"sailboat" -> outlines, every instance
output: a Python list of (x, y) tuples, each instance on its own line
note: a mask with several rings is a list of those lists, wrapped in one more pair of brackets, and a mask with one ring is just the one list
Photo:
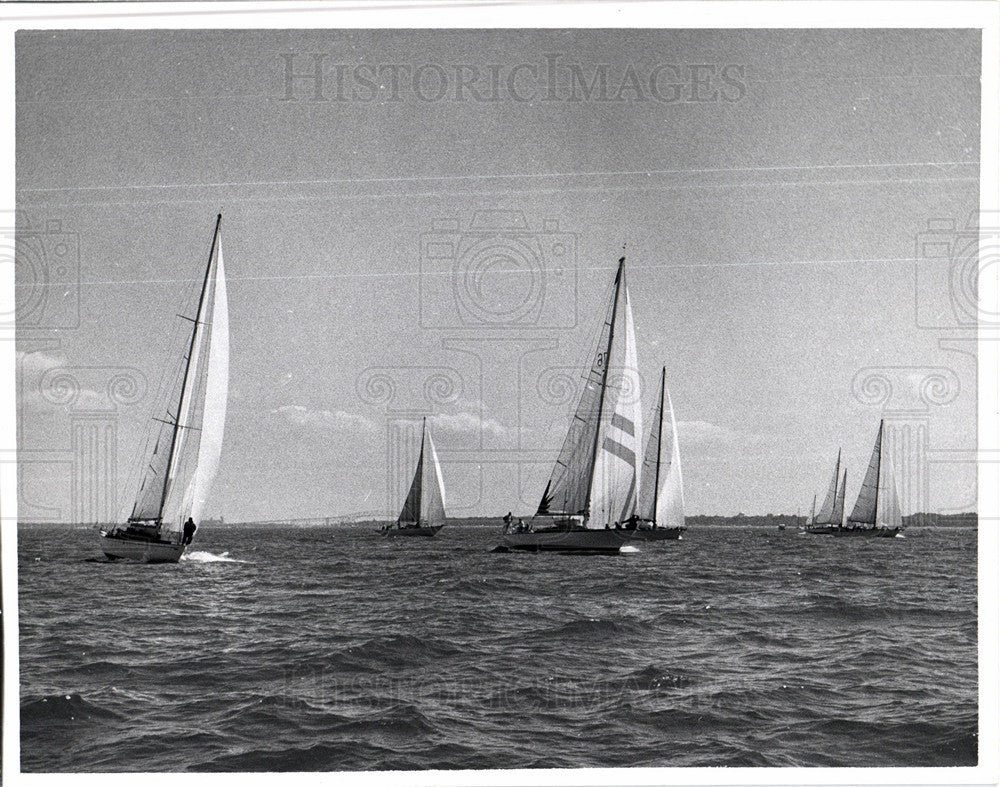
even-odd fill
[(379, 532), (388, 537), (405, 536), (433, 536), (445, 525), (445, 494), (438, 457), (424, 417), (422, 427), (420, 452), (414, 477), (404, 505), (395, 525), (384, 526)]
[[(812, 523), (806, 527), (806, 532), (816, 534), (830, 534), (835, 525), (840, 523), (835, 516), (835, 510), (840, 477), (841, 452), (839, 450), (834, 471), (827, 494), (818, 515), (814, 516)], [(842, 508), (841, 510), (840, 520), (842, 520)]]
[(817, 497), (814, 493), (814, 497), (812, 503), (810, 517), (806, 525), (799, 525), (799, 530), (805, 532), (806, 526), (814, 524), (816, 516), (816, 507)]
[(883, 537), (893, 537), (902, 531), (902, 515), (894, 478), (889, 458), (883, 454), (884, 421), (881, 421), (869, 465), (853, 510), (846, 524), (837, 528), (832, 532), (836, 536)]
[(228, 392), (229, 338), (227, 295), (220, 233), (222, 216), (218, 214), (196, 313), (182, 318), (191, 322), (191, 334), (180, 363), (174, 389), (170, 391), (165, 410), (153, 418), (151, 438), (152, 448), (147, 457), (142, 479), (132, 510), (125, 523), (101, 529), (101, 548), (110, 559), (131, 559), (151, 563), (177, 563), (192, 539), (218, 469), (221, 452)]
[(621, 257), (592, 360), (585, 374), (585, 384), (562, 447), (536, 512), (522, 532), (504, 533), (500, 550), (550, 551), (582, 553), (616, 553), (630, 538), (625, 524), (634, 516), (638, 482), (637, 457), (641, 448), (641, 415), (632, 309), (626, 281), (625, 260)]
[[(639, 495), (635, 516), (636, 528), (632, 534), (633, 538), (640, 540), (678, 540), (685, 529), (683, 509), (683, 489), (677, 430), (671, 400), (665, 384), (665, 366), (661, 372), (661, 390), (645, 452), (640, 478)], [(669, 418), (669, 434), (665, 436), (662, 431), (665, 415)], [(665, 442), (670, 446), (669, 456), (663, 457)]]

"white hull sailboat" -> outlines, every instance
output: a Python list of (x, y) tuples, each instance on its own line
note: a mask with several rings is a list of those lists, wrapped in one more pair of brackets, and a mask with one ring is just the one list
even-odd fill
[[(678, 540), (686, 527), (684, 523), (684, 501), (677, 429), (670, 397), (666, 387), (664, 366), (661, 372), (661, 391), (647, 443), (639, 486), (640, 492), (635, 516), (636, 528), (630, 533), (634, 539), (647, 541)], [(669, 425), (670, 433), (664, 440), (663, 427), (665, 419)], [(664, 444), (671, 446), (669, 456), (663, 457)]]
[(395, 525), (387, 525), (378, 532), (387, 537), (432, 537), (445, 525), (445, 492), (438, 457), (424, 418), (422, 427), (420, 452), (414, 477), (407, 498)]
[(593, 360), (587, 372), (581, 397), (536, 514), (529, 522), (525, 531), (503, 534), (501, 550), (568, 552), (586, 554), (617, 552), (631, 540), (625, 524), (633, 516), (638, 488), (637, 458), (641, 447), (641, 413), (632, 310), (625, 275), (625, 260), (621, 257)]
[(110, 559), (128, 559), (151, 563), (173, 563), (178, 562), (194, 534), (192, 526), (185, 535), (185, 521), (196, 524), (201, 516), (220, 460), (228, 390), (229, 338), (227, 295), (220, 234), (221, 213), (215, 227), (209, 257), (195, 315), (187, 318), (192, 324), (191, 335), (178, 369), (176, 384), (162, 417), (156, 417), (141, 483), (131, 514), (125, 523), (101, 529), (101, 549)]
[(884, 421), (881, 421), (867, 472), (853, 510), (846, 524), (833, 529), (834, 536), (873, 537), (894, 537), (902, 531), (902, 515), (893, 473), (887, 456), (883, 451)]
[[(806, 528), (806, 532), (814, 534), (830, 534), (836, 526), (842, 522), (843, 514), (844, 489), (840, 483), (841, 452), (839, 449), (833, 475), (831, 479), (827, 494), (818, 514), (814, 515), (811, 522)], [(839, 498), (839, 515), (837, 512), (838, 500)], [(846, 484), (846, 471), (845, 473), (845, 486)]]

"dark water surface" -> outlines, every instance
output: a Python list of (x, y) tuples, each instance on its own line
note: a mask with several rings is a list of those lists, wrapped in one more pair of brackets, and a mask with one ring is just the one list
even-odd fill
[(95, 530), (29, 529), (19, 533), (19, 578), (22, 770), (29, 771), (251, 771), (656, 766), (969, 766), (977, 762), (976, 530), (909, 530), (905, 539), (843, 539), (758, 529), (692, 528), (681, 541), (646, 546), (637, 554), (601, 557), (489, 553), (498, 531), (450, 525), (435, 538), (386, 541), (367, 529), (203, 528), (191, 554), (178, 565), (156, 566), (101, 562)]

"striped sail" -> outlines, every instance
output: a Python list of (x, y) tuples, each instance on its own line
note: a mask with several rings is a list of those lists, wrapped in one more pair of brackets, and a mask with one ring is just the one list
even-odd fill
[(632, 309), (625, 277), (624, 259), (620, 262), (618, 281), (620, 300), (610, 346), (603, 407), (598, 427), (597, 446), (592, 476), (590, 501), (586, 526), (592, 528), (603, 528), (608, 524), (623, 522), (633, 515), (637, 499), (638, 467), (642, 435), (640, 389)]
[(819, 512), (816, 516), (815, 523), (821, 525), (834, 523), (834, 509), (836, 501), (840, 471), (841, 453), (838, 449), (838, 455), (834, 471), (827, 494), (821, 507)]

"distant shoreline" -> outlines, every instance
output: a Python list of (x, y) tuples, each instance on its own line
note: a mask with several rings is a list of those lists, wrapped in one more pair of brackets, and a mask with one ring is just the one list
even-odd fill
[[(318, 528), (343, 529), (376, 528), (396, 520), (370, 518), (333, 517), (282, 521), (228, 522), (221, 520), (207, 520), (202, 524), (206, 528), (215, 529), (281, 527), (300, 529)], [(684, 518), (687, 528), (762, 529), (773, 529), (781, 525), (794, 528), (807, 523), (807, 517), (791, 515), (737, 516), (718, 516), (697, 515)], [(903, 525), (907, 528), (978, 528), (978, 515), (974, 511), (955, 514), (920, 513), (903, 517)], [(446, 520), (449, 527), (475, 528), (489, 528), (502, 527), (502, 517), (459, 517)], [(19, 521), (17, 529), (31, 529), (48, 527), (78, 529), (98, 529), (102, 523), (82, 523)]]

